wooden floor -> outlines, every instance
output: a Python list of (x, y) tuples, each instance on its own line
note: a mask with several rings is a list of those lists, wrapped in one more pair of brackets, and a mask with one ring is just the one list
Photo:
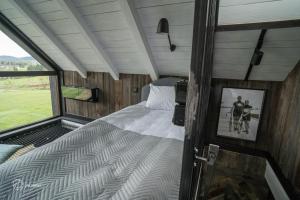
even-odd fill
[(268, 185), (264, 177), (266, 168), (266, 161), (264, 158), (228, 151), (224, 150), (220, 150), (217, 160), (214, 167), (208, 167), (204, 175), (204, 179), (206, 184), (208, 195), (208, 199), (217, 200), (229, 199), (232, 200), (255, 200), (259, 199), (266, 200), (273, 199), (269, 196), (270, 192)]

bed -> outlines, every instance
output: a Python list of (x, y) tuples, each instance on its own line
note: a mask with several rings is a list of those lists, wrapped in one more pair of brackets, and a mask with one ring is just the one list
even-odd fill
[(103, 118), (98, 119), (43, 146), (35, 149), (15, 160), (8, 161), (0, 165), (0, 199), (118, 199), (178, 199), (179, 190), (184, 132), (184, 128), (172, 124), (172, 111), (150, 109), (144, 105), (147, 97), (147, 86), (143, 89), (142, 102), (136, 105), (130, 106)]

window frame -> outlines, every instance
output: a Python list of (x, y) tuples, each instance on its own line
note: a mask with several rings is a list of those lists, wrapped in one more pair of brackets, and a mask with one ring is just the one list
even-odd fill
[(54, 71), (0, 71), (0, 77), (14, 77), (21, 76), (26, 77), (31, 76), (29, 77), (42, 76), (55, 76), (57, 79), (57, 91), (54, 91), (50, 86), (50, 93), (55, 92), (58, 97), (57, 105), (56, 106), (59, 111), (58, 115), (31, 123), (15, 127), (0, 132), (0, 140), (3, 136), (7, 137), (10, 132), (15, 134), (19, 129), (23, 132), (27, 127), (30, 131), (30, 127), (36, 124), (51, 121), (54, 119), (58, 119), (64, 116), (65, 112), (61, 88), (62, 83), (63, 71), (59, 65), (57, 64), (41, 49), (27, 36), (6, 17), (0, 11), (0, 30), (21, 47), (29, 53), (33, 57), (44, 66), (49, 69)]

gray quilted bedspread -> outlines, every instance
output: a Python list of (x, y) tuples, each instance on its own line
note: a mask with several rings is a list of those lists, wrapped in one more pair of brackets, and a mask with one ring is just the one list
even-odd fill
[(85, 200), (92, 199), (178, 199), (180, 179), (183, 142), (176, 140), (142, 135), (129, 131), (125, 131), (103, 121), (97, 120), (80, 129), (71, 132), (48, 144), (34, 150), (15, 160), (6, 162), (0, 165), (0, 199), (55, 199), (59, 200), (64, 199), (81, 199)]

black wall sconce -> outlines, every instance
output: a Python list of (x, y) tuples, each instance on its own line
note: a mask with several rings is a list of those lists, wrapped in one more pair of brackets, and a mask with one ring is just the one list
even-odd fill
[(251, 74), (254, 65), (255, 66), (260, 65), (261, 62), (264, 55), (264, 53), (261, 49), (263, 45), (265, 34), (266, 36), (267, 29), (262, 29), (260, 35), (255, 49), (251, 59), (250, 64), (245, 77), (244, 80), (244, 81), (248, 81), (249, 78)]
[(251, 62), (252, 65), (260, 65), (262, 59), (264, 54), (265, 53), (259, 50), (256, 50), (253, 55)]
[(172, 44), (170, 39), (169, 30), (169, 24), (167, 19), (165, 18), (161, 18), (158, 25), (157, 29), (157, 33), (160, 34), (167, 34), (170, 47), (171, 52), (172, 52), (176, 49), (176, 45)]

